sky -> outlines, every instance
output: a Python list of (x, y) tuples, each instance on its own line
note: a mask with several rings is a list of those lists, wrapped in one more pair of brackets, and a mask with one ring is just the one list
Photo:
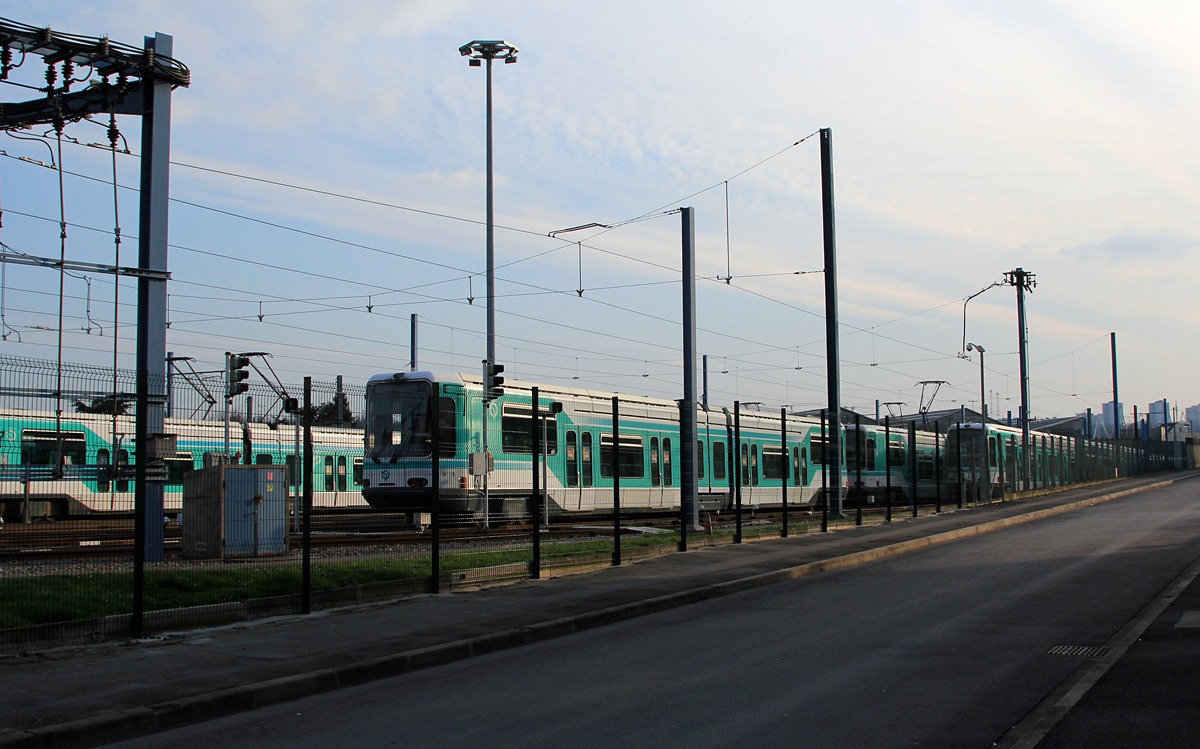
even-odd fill
[[(1112, 396), (1110, 333), (1116, 333), (1120, 398), (1127, 412), (1165, 398), (1180, 409), (1200, 402), (1194, 290), (1200, 270), (1200, 152), (1193, 135), (1200, 116), (1200, 7), (1183, 2), (1051, 2), (542, 2), (418, 0), (180, 2), (6, 2), (9, 20), (140, 46), (147, 34), (168, 33), (193, 82), (173, 94), (168, 349), (204, 370), (220, 370), (224, 351), (267, 351), (284, 381), (343, 375), (349, 383), (409, 367), (409, 315), (419, 315), (420, 368), (478, 373), (485, 354), (485, 75), (456, 51), (469, 40), (502, 39), (519, 48), (518, 63), (493, 68), (497, 356), (508, 378), (667, 398), (682, 398), (681, 219), (675, 208), (692, 207), (696, 226), (698, 353), (708, 355), (709, 403), (817, 408), (827, 402), (819, 129), (832, 131), (843, 405), (873, 415), (878, 401), (898, 409), (979, 407), (980, 364), (967, 342), (983, 347), (988, 410), (1001, 418), (1020, 404), (1016, 294), (1012, 286), (990, 286), (1018, 267), (1035, 274), (1037, 286), (1027, 296), (1031, 413), (1036, 418), (1098, 411)], [(118, 208), (114, 219), (112, 153), (81, 144), (103, 142), (105, 122), (71, 124), (62, 153), (67, 257), (88, 262), (112, 262), (114, 222), (123, 226), (122, 264), (136, 263), (138, 122), (125, 116), (117, 122), (133, 153), (117, 158)], [(19, 158), (51, 163), (56, 145), (0, 137), (0, 241), (17, 252), (58, 257), (59, 172)], [(115, 290), (118, 361), (134, 365), (135, 286), (93, 275), (64, 282), (64, 360), (112, 362)], [(1, 354), (55, 359), (59, 276), (46, 268), (5, 267)], [(0, 84), (0, 102), (30, 99), (26, 90)], [(552, 231), (591, 223), (613, 226), (550, 237)], [(18, 73), (37, 84), (45, 69), (32, 62)]]

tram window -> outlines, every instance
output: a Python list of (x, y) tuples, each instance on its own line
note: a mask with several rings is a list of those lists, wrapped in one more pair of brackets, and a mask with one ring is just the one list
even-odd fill
[(697, 481), (705, 479), (705, 455), (704, 444), (702, 440), (697, 440), (696, 455)]
[[(501, 430), (503, 451), (512, 454), (532, 454), (532, 407), (528, 405), (504, 404), (501, 416)], [(541, 453), (545, 455), (556, 455), (558, 441), (556, 417), (552, 415), (543, 407), (540, 412), (546, 442), (541, 447)]]
[(898, 442), (890, 445), (887, 450), (889, 465), (894, 468), (899, 468), (903, 469), (907, 467), (906, 452), (904, 445)]
[(876, 470), (876, 454), (875, 450), (876, 446), (875, 439), (871, 438), (866, 440), (865, 459), (864, 469), (870, 471)]
[(181, 485), (183, 480), (183, 475), (188, 472), (194, 470), (194, 461), (193, 454), (189, 452), (180, 452), (173, 458), (167, 458), (165, 462), (167, 467), (167, 483), (174, 485)]
[(334, 460), (333, 456), (325, 456), (324, 461), (324, 491), (330, 492), (334, 491), (335, 482), (334, 475)]
[(750, 468), (751, 484), (756, 487), (759, 483), (759, 450), (757, 444), (751, 444), (751, 461)]
[(826, 463), (825, 456), (826, 448), (825, 439), (814, 435), (811, 439), (811, 447), (810, 452), (811, 458), (811, 462), (818, 465)]
[(917, 460), (917, 478), (920, 480), (934, 480), (934, 459), (933, 455), (923, 455), (919, 454)]
[(664, 482), (665, 486), (673, 486), (673, 462), (671, 452), (671, 440), (665, 437), (662, 442)]
[(988, 436), (988, 444), (989, 466), (993, 469), (997, 467), (997, 444), (995, 436)]
[(592, 448), (592, 437), (591, 433), (583, 432), (581, 438), (582, 482), (583, 487), (590, 487), (594, 485), (593, 457)]
[[(642, 437), (621, 435), (617, 453), (618, 467), (620, 478), (643, 478), (645, 474), (645, 453)], [(602, 478), (612, 478), (613, 448), (613, 439), (611, 434), (607, 435), (602, 434), (600, 438), (600, 474)]]
[(97, 492), (107, 492), (111, 490), (111, 483), (108, 470), (110, 462), (110, 453), (108, 449), (104, 448), (97, 449), (96, 460), (99, 469), (97, 483)]
[(660, 453), (659, 455), (659, 441), (657, 437), (651, 437), (650, 442), (650, 459), (651, 481), (651, 486), (660, 486), (661, 482)]
[(294, 486), (298, 485), (297, 455), (293, 454), (289, 454), (285, 456), (285, 461), (287, 473), (287, 480), (289, 485)]
[(337, 456), (337, 483), (338, 491), (347, 491), (348, 487), (347, 482), (347, 460), (346, 456)]
[(786, 474), (786, 453), (781, 449), (764, 447), (762, 451), (762, 473), (764, 479), (773, 480), (782, 480)]
[(577, 436), (575, 431), (567, 431), (565, 436), (566, 462), (566, 471), (567, 487), (575, 487), (579, 486), (579, 468), (577, 450)]
[(794, 484), (798, 485), (801, 483), (800, 468), (800, 448), (794, 446), (792, 449), (792, 479)]
[(749, 468), (749, 448), (748, 443), (741, 443), (740, 449), (741, 469), (741, 482), (742, 486), (746, 486), (750, 485)]
[(800, 462), (802, 474), (802, 485), (807, 485), (809, 481), (808, 464), (806, 449), (802, 447), (800, 450)]
[[(125, 449), (119, 449), (117, 452), (116, 469), (119, 475), (126, 472), (126, 468), (129, 464), (129, 452)], [(126, 479), (118, 478), (115, 484), (115, 491), (120, 492), (130, 492), (130, 482)]]
[(364, 462), (362, 458), (357, 457), (353, 459), (352, 469), (353, 471), (352, 477), (354, 486), (361, 486), (363, 477), (363, 464)]
[(84, 433), (80, 431), (61, 431), (24, 429), (21, 434), (22, 463), (28, 465), (55, 465), (57, 453), (61, 441), (64, 463), (68, 465), (77, 464), (81, 465), (86, 464), (86, 445)]
[(726, 477), (726, 454), (724, 441), (714, 441), (712, 445), (712, 454), (713, 476), (713, 481), (723, 481)]
[(255, 465), (273, 465), (273, 456), (269, 453), (258, 453), (255, 457)]

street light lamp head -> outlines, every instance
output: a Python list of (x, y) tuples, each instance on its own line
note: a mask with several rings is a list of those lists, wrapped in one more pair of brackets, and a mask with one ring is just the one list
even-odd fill
[[(470, 56), (473, 60), (492, 59), (502, 59), (507, 63), (515, 62), (518, 48), (504, 41), (483, 41), (478, 40), (467, 43), (458, 49), (462, 56)], [(471, 66), (477, 66), (479, 62), (471, 62)]]
[(968, 343), (966, 349), (968, 351), (977, 351), (981, 353), (985, 353), (985, 349), (981, 346), (977, 344), (972, 343)]

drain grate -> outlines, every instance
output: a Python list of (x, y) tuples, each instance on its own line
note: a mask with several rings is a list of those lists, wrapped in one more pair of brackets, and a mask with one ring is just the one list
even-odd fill
[(1057, 645), (1049, 650), (1047, 654), (1056, 655), (1079, 656), (1086, 657), (1102, 657), (1110, 652), (1110, 648), (1099, 646), (1083, 646)]

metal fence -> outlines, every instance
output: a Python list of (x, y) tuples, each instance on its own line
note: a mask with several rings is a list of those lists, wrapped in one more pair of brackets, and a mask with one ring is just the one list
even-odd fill
[[(787, 451), (773, 454), (769, 435), (735, 407), (730, 429), (711, 430), (702, 445), (699, 525), (680, 515), (678, 441), (666, 421), (656, 443), (647, 436), (635, 462), (623, 448), (639, 406), (613, 398), (611, 413), (596, 411), (588, 428), (559, 422), (548, 402), (514, 415), (498, 437), (517, 456), (488, 476), (507, 491), (462, 507), (438, 500), (464, 488), (476, 497), (480, 474), (444, 482), (433, 465), (433, 500), (424, 512), (371, 509), (363, 499), (363, 387), (306, 379), (304, 385), (258, 384), (232, 402), (227, 432), (222, 373), (195, 373), (176, 366), (169, 386), (171, 451), (154, 456), (138, 474), (133, 372), (0, 356), (0, 651), (17, 652), (279, 615), (428, 592), (445, 592), (505, 581), (562, 574), (700, 546), (825, 530), (1013, 498), (1070, 485), (1183, 467), (1181, 445), (1065, 439), (1042, 446), (1029, 471), (982, 443), (962, 439), (952, 453), (941, 434), (908, 433), (926, 452), (911, 451), (893, 476), (890, 462), (872, 490), (858, 461), (846, 475), (849, 490), (843, 507), (825, 500), (833, 494), (824, 462), (787, 467)], [(813, 450), (833, 426), (823, 420), (799, 434), (775, 433), (779, 444), (796, 440)], [(809, 483), (789, 488), (790, 506), (773, 499), (795, 474)], [(163, 496), (161, 517), (148, 511), (157, 491)], [(741, 447), (717, 452), (712, 445), (721, 440)], [(284, 409), (287, 397), (299, 400), (297, 414)]]

